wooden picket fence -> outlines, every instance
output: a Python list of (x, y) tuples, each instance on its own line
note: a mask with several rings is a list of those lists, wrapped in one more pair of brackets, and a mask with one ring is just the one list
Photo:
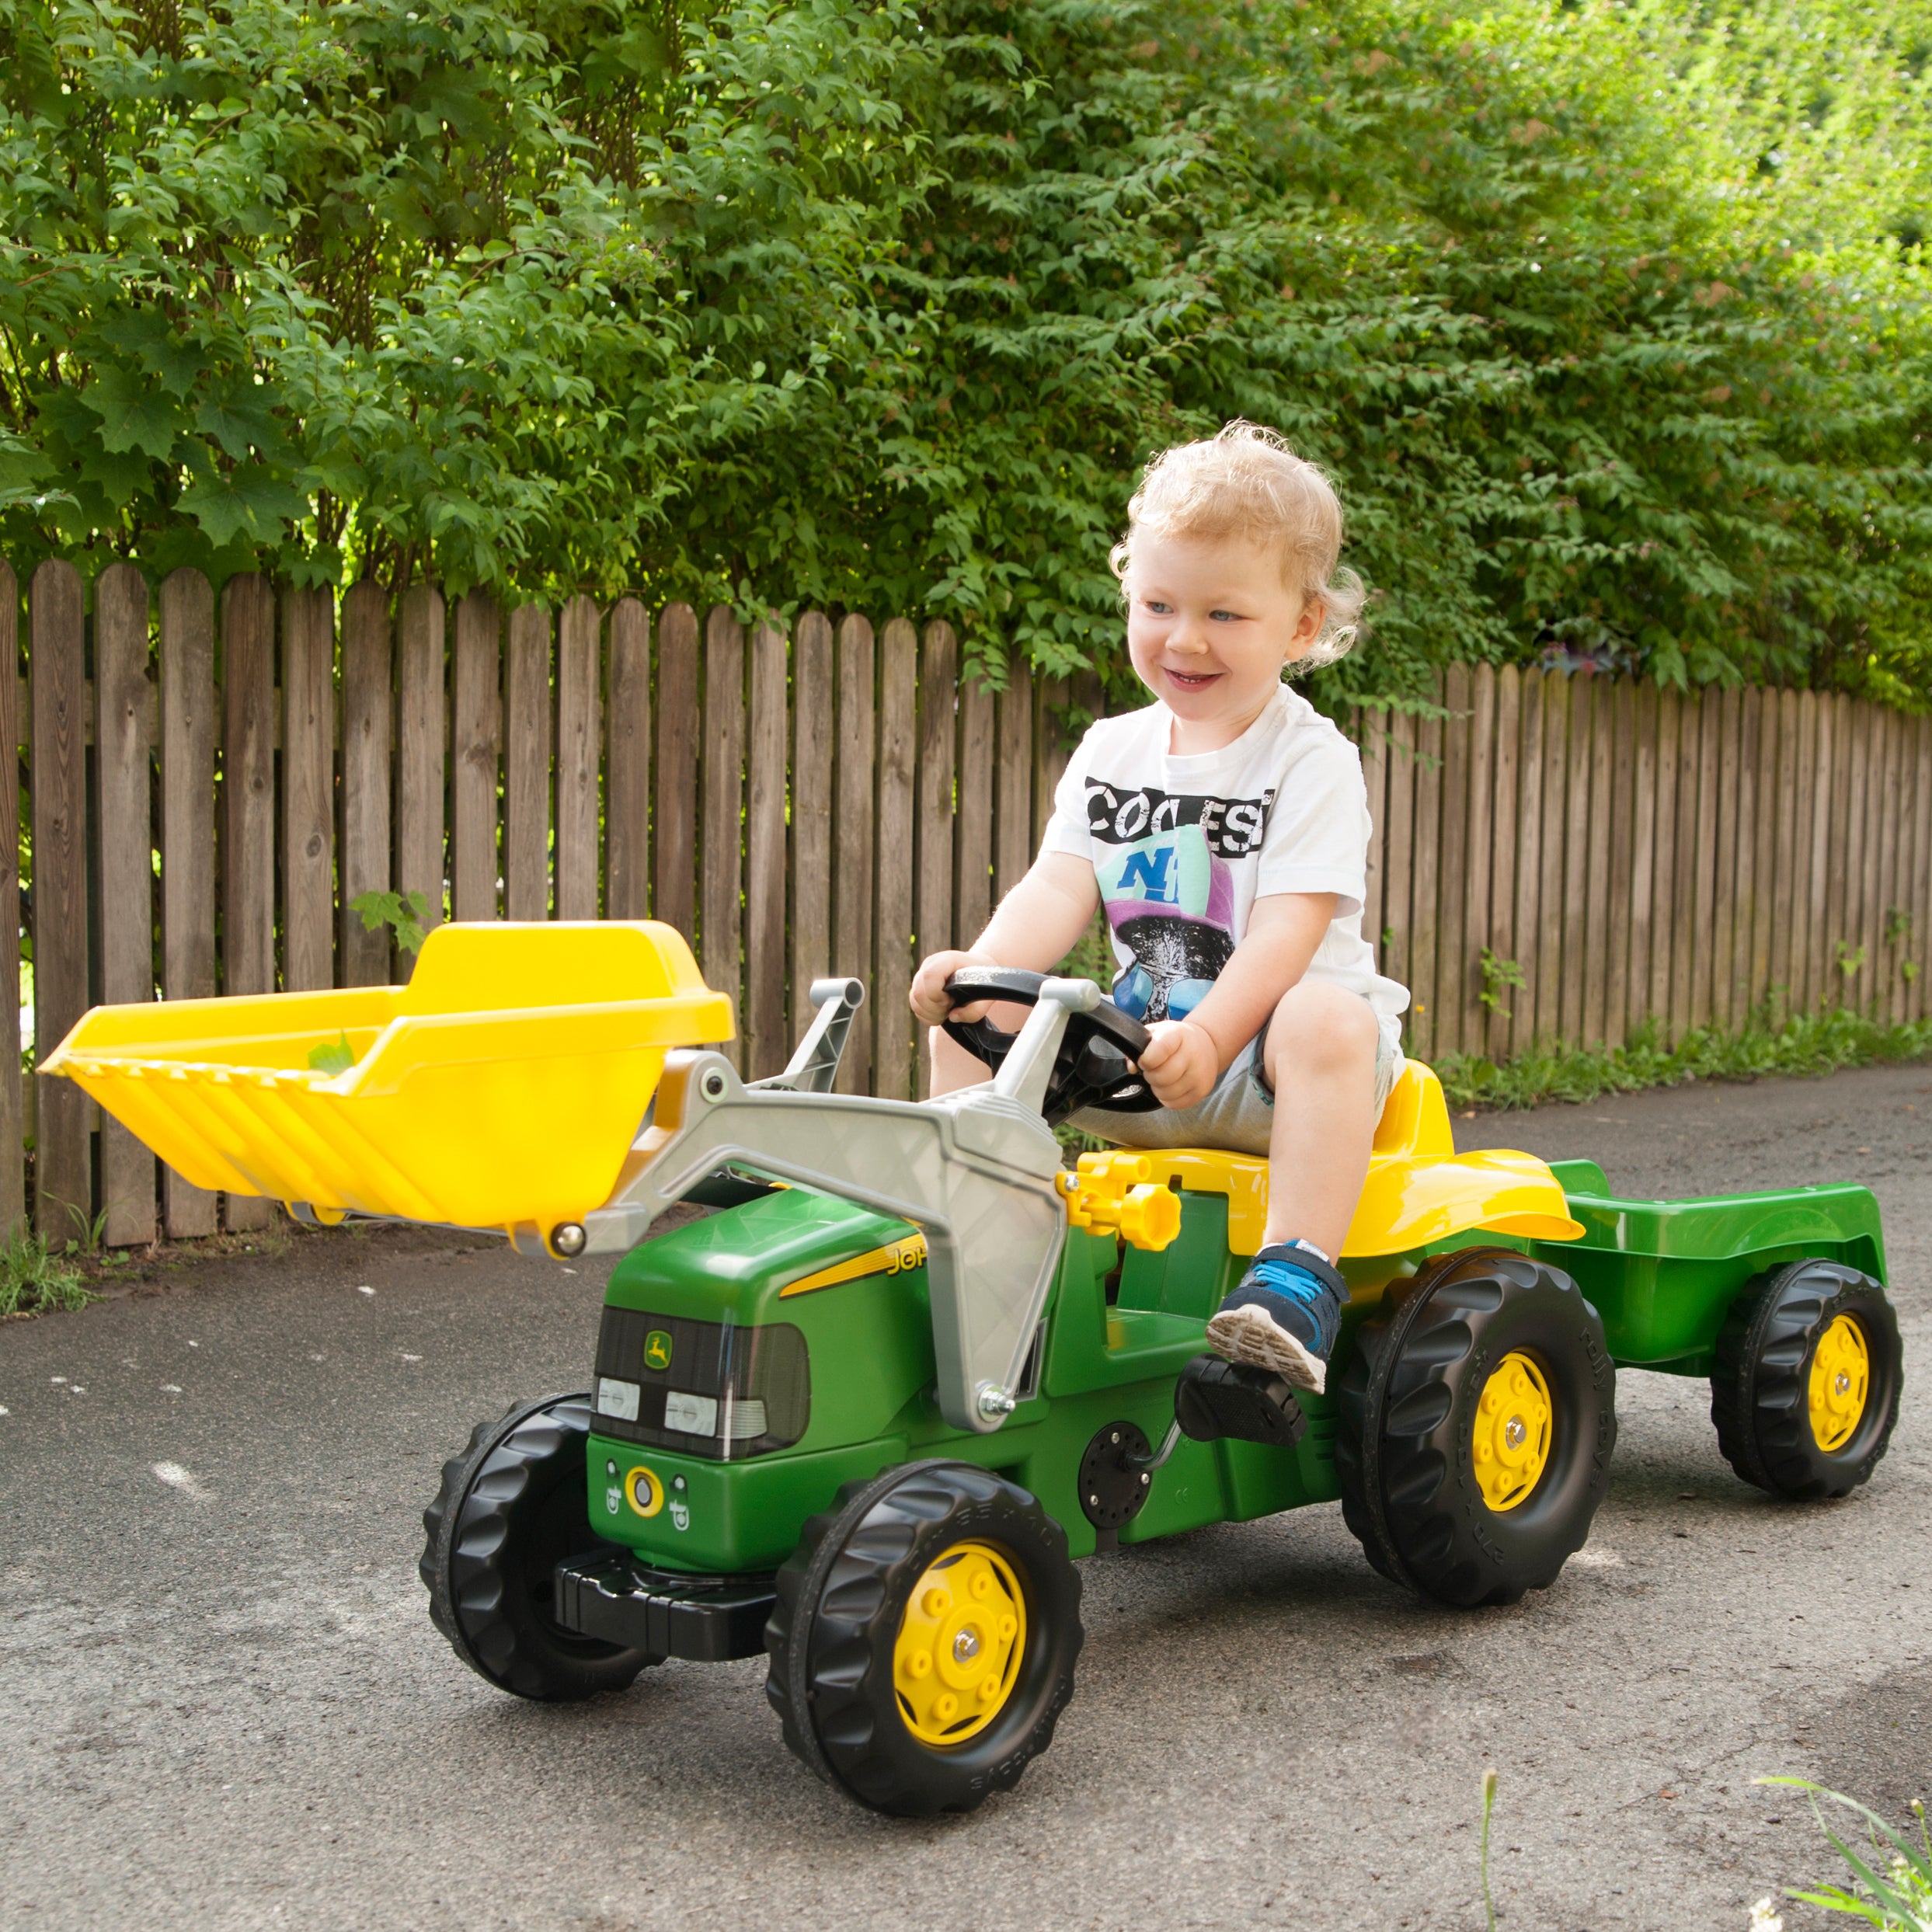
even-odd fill
[(1362, 736), (1375, 830), (1365, 931), (1381, 935), (1384, 969), (1412, 988), (1409, 1050), (1422, 1057), (1457, 1050), (1504, 1060), (1539, 1041), (1617, 1045), (1652, 1020), (1669, 1043), (1707, 1024), (1733, 1028), (1755, 1016), (1845, 1004), (1887, 1021), (1923, 1018), (1925, 937), (1932, 923), (1932, 720), (1830, 694), (1752, 688), (1685, 695), (1631, 682), (1485, 667), (1451, 669), (1441, 688), (1446, 718), (1382, 721)]
[[(20, 587), (0, 566), (1, 740), (22, 747), (29, 818), (0, 787), (0, 984), (17, 976), (22, 865), (29, 869), (35, 1046), (51, 1047), (92, 1003), (383, 982), (408, 969), (348, 906), (368, 891), (422, 892), (437, 917), (663, 918), (692, 938), (706, 979), (737, 1004), (741, 1066), (775, 1071), (806, 1021), (809, 982), (829, 971), (865, 977), (871, 995), (844, 1077), (882, 1094), (915, 1091), (920, 1054), (905, 997), (917, 957), (970, 938), (1030, 862), (1077, 723), (1098, 705), (1097, 684), (1017, 681), (1000, 694), (963, 678), (950, 628), (807, 614), (792, 629), (742, 626), (728, 611), (572, 598), (557, 609), (359, 584), (343, 597), (238, 576), (220, 592), (186, 569), (154, 587), (131, 566), (110, 566), (92, 585), (57, 560)], [(1917, 1018), (1932, 848), (1932, 726), (1846, 699), (1763, 690), (1684, 697), (1623, 683), (1485, 668), (1447, 674), (1443, 719), (1357, 717), (1376, 827), (1365, 928), (1415, 995), (1411, 1050), (1513, 1055), (1536, 1039), (1616, 1042), (1653, 1015), (1673, 1039), (1695, 1025), (1735, 1022), (1772, 997)], [(63, 1081), (23, 1091), (18, 1012), (0, 1000), (0, 1227), (19, 1218), (31, 1181), (37, 1224), (58, 1239), (98, 1213), (113, 1244), (263, 1225), (267, 1203), (209, 1197), (169, 1174)]]

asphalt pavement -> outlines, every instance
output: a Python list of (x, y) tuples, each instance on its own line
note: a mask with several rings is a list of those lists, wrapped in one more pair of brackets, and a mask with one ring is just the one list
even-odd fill
[[(764, 1664), (668, 1665), (589, 1706), (538, 1707), (503, 1697), (460, 1665), (430, 1626), (414, 1567), (440, 1460), (512, 1399), (587, 1386), (603, 1276), (395, 1231), (294, 1236), (271, 1251), (172, 1265), (81, 1314), (0, 1324), (0, 1923), (9, 1927), (628, 1928), (1171, 1927), (1481, 1927), (1478, 1835), (1483, 1767), (1499, 1772), (1492, 1861), (1499, 1921), (1523, 1928), (1745, 1928), (1751, 1900), (1836, 1875), (1802, 1799), (1752, 1782), (1760, 1774), (1817, 1776), (1895, 1813), (1932, 1784), (1932, 1067), (1664, 1093), (1457, 1122), (1459, 1143), (1598, 1158), (1622, 1192), (1683, 1195), (1840, 1178), (1867, 1182), (1882, 1199), (1909, 1376), (1892, 1450), (1868, 1488), (1838, 1504), (1780, 1505), (1737, 1481), (1718, 1455), (1704, 1384), (1625, 1372), (1613, 1485), (1589, 1544), (1555, 1586), (1509, 1609), (1459, 1613), (1416, 1602), (1372, 1572), (1332, 1506), (1098, 1558), (1083, 1565), (1088, 1641), (1056, 1742), (1017, 1787), (969, 1816), (910, 1824), (861, 1812), (789, 1757), (763, 1694)], [(1788, 1928), (1826, 1922), (1788, 1906)]]

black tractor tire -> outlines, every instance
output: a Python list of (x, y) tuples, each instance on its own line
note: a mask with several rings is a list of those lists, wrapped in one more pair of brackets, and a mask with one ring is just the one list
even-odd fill
[[(1720, 1330), (1711, 1378), (1711, 1413), (1721, 1452), (1739, 1478), (1774, 1495), (1794, 1500), (1841, 1497), (1868, 1481), (1887, 1447), (1896, 1421), (1902, 1383), (1902, 1349), (1895, 1314), (1880, 1283), (1845, 1263), (1808, 1258), (1777, 1269), (1752, 1282), (1733, 1303)], [(1850, 1437), (1833, 1452), (1822, 1448), (1812, 1427), (1809, 1405), (1810, 1373), (1819, 1342), (1840, 1316), (1849, 1317), (1860, 1328), (1869, 1355), (1870, 1380), (1864, 1409)]]
[[(1424, 1265), (1387, 1320), (1363, 1325), (1338, 1382), (1336, 1460), (1345, 1521), (1378, 1572), (1432, 1599), (1460, 1607), (1513, 1603), (1530, 1589), (1547, 1587), (1584, 1542), (1605, 1492), (1616, 1433), (1613, 1369), (1600, 1318), (1568, 1276), (1512, 1249), (1471, 1249), (1436, 1258)], [(1473, 1446), (1478, 1405), (1489, 1376), (1510, 1352), (1528, 1356), (1546, 1380), (1554, 1411), (1547, 1462), (1529, 1495), (1505, 1511), (1492, 1510), (1476, 1477)]]
[[(969, 1811), (1018, 1782), (1027, 1764), (1050, 1744), (1057, 1718), (1072, 1696), (1074, 1666), (1082, 1641), (1080, 1575), (1068, 1557), (1064, 1532), (1026, 1491), (972, 1465), (930, 1460), (903, 1465), (841, 1489), (832, 1509), (808, 1521), (800, 1547), (778, 1572), (775, 1606), (767, 1625), (768, 1697), (781, 1718), (788, 1747), (818, 1775), (872, 1809), (904, 1817)], [(1004, 1701), (990, 1724), (958, 1746), (939, 1747), (921, 1739), (908, 1725), (894, 1683), (895, 1645), (912, 1592), (928, 1567), (963, 1540), (993, 1547), (1007, 1560), (1022, 1590), (1027, 1619), (1021, 1656)]]
[(558, 1561), (600, 1545), (589, 1524), (585, 1449), (592, 1419), (591, 1397), (579, 1393), (513, 1406), (502, 1418), (477, 1426), (462, 1453), (444, 1463), (438, 1495), (423, 1514), (426, 1540), (418, 1570), (430, 1593), (431, 1620), (463, 1661), (500, 1688), (533, 1700), (573, 1701), (625, 1687), (660, 1656), (583, 1637), (555, 1622), (552, 1575)]

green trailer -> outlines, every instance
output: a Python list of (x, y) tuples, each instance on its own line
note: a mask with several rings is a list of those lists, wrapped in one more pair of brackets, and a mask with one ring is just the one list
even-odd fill
[[(1070, 1699), (1081, 1641), (1080, 1561), (1132, 1543), (1336, 1499), (1373, 1567), (1424, 1597), (1457, 1607), (1506, 1603), (1552, 1583), (1586, 1539), (1609, 1479), (1619, 1367), (1708, 1377), (1720, 1449), (1742, 1479), (1794, 1502), (1841, 1495), (1868, 1479), (1896, 1421), (1902, 1364), (1875, 1201), (1864, 1188), (1831, 1185), (1680, 1203), (1617, 1199), (1599, 1168), (1502, 1150), (1457, 1152), (1434, 1075), (1411, 1063), (1391, 1096), (1341, 1264), (1351, 1295), (1326, 1394), (1312, 1396), (1204, 1352), (1204, 1325), (1261, 1242), (1266, 1164), (1211, 1150), (1096, 1152), (1067, 1168), (1050, 1124), (1084, 1103), (1147, 1104), (1133, 1057), (1145, 1035), (1088, 983), (1014, 973), (959, 975), (956, 1004), (998, 997), (1032, 1008), (1017, 1036), (958, 1026), (992, 1074), (986, 1085), (928, 1102), (882, 1102), (834, 1090), (858, 984), (820, 981), (814, 1025), (783, 1074), (747, 1083), (715, 1048), (665, 1046), (667, 1027), (719, 1024), (677, 935), (640, 924), (661, 1009), (622, 1023), (656, 1089), (646, 1124), (605, 1167), (562, 1176), (500, 1224), (520, 1247), (562, 1259), (614, 1251), (590, 1388), (520, 1405), (475, 1429), (426, 1513), (422, 1572), (436, 1624), (462, 1660), (506, 1692), (548, 1700), (618, 1690), (663, 1660), (769, 1657), (768, 1694), (795, 1755), (858, 1802), (894, 1814), (967, 1809), (1018, 1780)], [(289, 1070), (307, 1027), (332, 1037), (329, 1015), (306, 1009), (282, 1026), (225, 1032), (214, 1086), (249, 1119), (230, 1133), (204, 1108), (194, 1130), (243, 1182), (345, 1173), (332, 1196), (289, 1205), (322, 1221), (434, 1192), (404, 1140), (381, 1135), (411, 1077), (358, 1074), (402, 1049), (374, 1032), (348, 1072)], [(147, 1008), (138, 1057), (92, 1015), (54, 1063), (127, 1116), (166, 1158), (203, 1157), (169, 1137), (169, 1084), (215, 1064), (190, 1026), (161, 1046)], [(594, 973), (576, 980), (583, 1009), (535, 1030), (519, 1007), (518, 1094), (541, 1096), (531, 1041), (564, 1040), (587, 1092), (602, 1092), (585, 1015), (618, 1005)], [(471, 1069), (489, 1066), (489, 1018), (472, 1004), (446, 1031)], [(232, 1098), (270, 1037), (281, 1059), (259, 1103)], [(447, 979), (458, 927), (431, 938), (415, 985)], [(438, 1067), (435, 1016), (416, 1024), (415, 1057)], [(676, 1201), (706, 1204), (705, 1217), (663, 1227)], [(421, 1157), (460, 1171), (444, 1144)]]

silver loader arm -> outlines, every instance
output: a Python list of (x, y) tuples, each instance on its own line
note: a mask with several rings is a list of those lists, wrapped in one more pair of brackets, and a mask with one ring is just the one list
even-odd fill
[(1060, 1151), (1039, 1110), (1070, 1011), (1089, 1009), (1100, 995), (1090, 982), (1050, 980), (995, 1082), (919, 1103), (744, 1084), (721, 1054), (696, 1050), (672, 1053), (658, 1087), (653, 1123), (638, 1139), (607, 1203), (585, 1217), (585, 1245), (590, 1251), (625, 1251), (644, 1238), (656, 1216), (727, 1162), (848, 1199), (912, 1223), (925, 1234), (939, 1409), (952, 1426), (983, 1433), (995, 1431), (1014, 1407), (1016, 1387), (1064, 1245), (1067, 1213), (1054, 1183)]

